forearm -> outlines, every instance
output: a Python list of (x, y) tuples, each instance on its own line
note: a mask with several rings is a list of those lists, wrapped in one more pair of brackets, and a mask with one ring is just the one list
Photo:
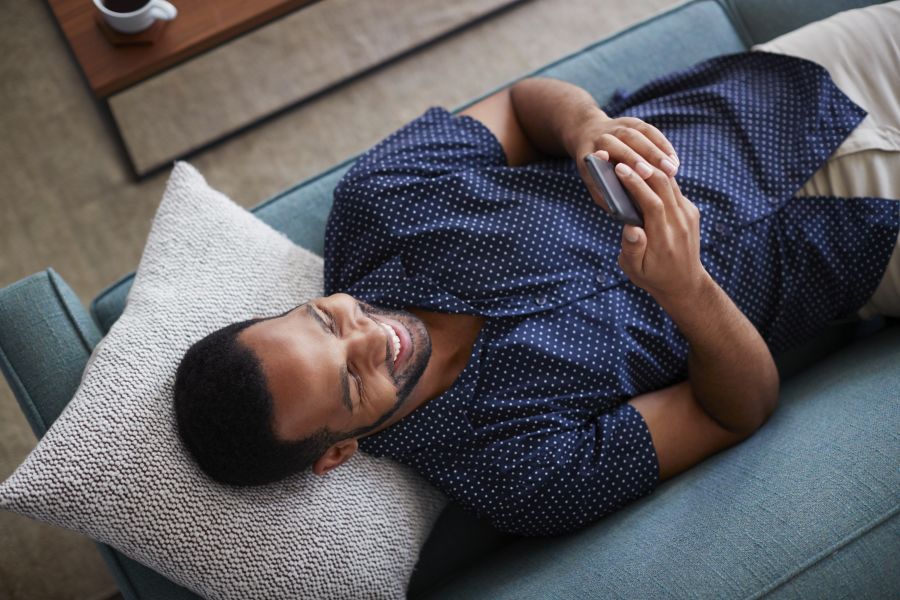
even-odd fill
[(542, 153), (551, 156), (570, 156), (574, 158), (574, 134), (579, 130), (579, 125), (599, 116), (606, 117), (589, 93), (577, 86), (558, 80), (546, 78), (530, 78), (518, 82), (510, 88), (512, 104), (519, 124), (532, 145)]
[(708, 274), (701, 291), (690, 299), (657, 299), (674, 321), (690, 345), (688, 364), (689, 378), (695, 397), (709, 415), (724, 427), (736, 433), (751, 432), (760, 426), (774, 410), (778, 398), (779, 376), (771, 353), (756, 329)]

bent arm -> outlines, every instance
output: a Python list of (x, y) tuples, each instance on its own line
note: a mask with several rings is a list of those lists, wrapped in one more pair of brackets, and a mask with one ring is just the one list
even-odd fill
[(672, 318), (690, 345), (688, 364), (689, 378), (694, 396), (707, 413), (723, 428), (737, 434), (749, 433), (759, 428), (773, 412), (777, 403), (779, 387), (779, 375), (771, 353), (757, 330), (715, 281), (707, 275), (696, 296), (655, 299)]
[(493, 132), (505, 151), (508, 166), (518, 166), (552, 157), (571, 157), (594, 201), (604, 210), (610, 212), (601, 190), (595, 185), (582, 159), (593, 152), (605, 160), (624, 162), (647, 175), (646, 164), (656, 165), (670, 175), (675, 175), (679, 161), (671, 143), (657, 128), (635, 117), (610, 118), (587, 91), (573, 84), (550, 78), (527, 78), (482, 100), (460, 113), (479, 120)]
[(582, 131), (585, 125), (595, 120), (604, 121), (610, 119), (587, 91), (575, 85), (559, 80), (544, 78), (528, 78), (518, 82), (510, 88), (512, 106), (524, 133), (538, 151), (549, 156), (568, 156), (578, 159), (578, 133)]
[(660, 480), (664, 481), (684, 471), (708, 457), (749, 437), (775, 411), (778, 395), (778, 375), (769, 351), (756, 330), (719, 286), (710, 280), (707, 290), (691, 302), (660, 300), (689, 342), (689, 380), (670, 387), (637, 396), (628, 401), (642, 416), (650, 433), (658, 459)]
[(594, 119), (607, 120), (606, 115), (586, 91), (574, 85), (559, 80), (530, 78), (523, 80), (484, 99), (464, 110), (460, 114), (470, 116), (480, 121), (492, 131), (504, 149), (509, 166), (525, 165), (552, 156), (575, 156), (573, 133), (582, 130), (582, 124)]
[(770, 353), (757, 331), (717, 284), (710, 280), (707, 290), (690, 302), (659, 300), (660, 304), (668, 312), (690, 343), (688, 363), (689, 379), (674, 386), (637, 396), (628, 401), (642, 416), (650, 433), (658, 459), (660, 480), (664, 481), (688, 469), (706, 458), (747, 438), (767, 420), (777, 406), (779, 382), (778, 374)]

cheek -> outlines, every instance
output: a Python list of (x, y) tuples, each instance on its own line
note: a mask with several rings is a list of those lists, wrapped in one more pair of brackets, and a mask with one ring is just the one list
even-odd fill
[(376, 403), (381, 406), (394, 402), (396, 398), (396, 389), (392, 381), (388, 376), (380, 375), (378, 379), (378, 386), (375, 392), (377, 396)]

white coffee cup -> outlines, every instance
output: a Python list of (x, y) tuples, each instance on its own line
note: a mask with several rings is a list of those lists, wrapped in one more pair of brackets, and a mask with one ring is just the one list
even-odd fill
[(157, 20), (173, 20), (177, 15), (177, 9), (170, 2), (163, 0), (151, 0), (142, 7), (134, 11), (126, 13), (115, 12), (107, 8), (101, 0), (93, 0), (94, 4), (102, 14), (107, 23), (114, 29), (120, 32), (130, 34), (137, 33), (148, 28)]

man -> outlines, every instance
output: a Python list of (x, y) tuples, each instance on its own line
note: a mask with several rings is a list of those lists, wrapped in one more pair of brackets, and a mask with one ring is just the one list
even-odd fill
[[(455, 116), (434, 107), (362, 156), (338, 185), (325, 236), (326, 295), (279, 315), (230, 325), (193, 345), (178, 370), (175, 398), (179, 432), (202, 469), (221, 482), (245, 485), (272, 482), (309, 467), (320, 476), (343, 464), (359, 449), (410, 465), (457, 502), (506, 531), (541, 536), (574, 530), (652, 491), (657, 484), (753, 434), (776, 409), (779, 379), (771, 354), (807, 340), (829, 321), (869, 307), (891, 274), (900, 220), (896, 202), (881, 198), (796, 197), (796, 193), (860, 124), (866, 113), (838, 88), (824, 67), (805, 60), (762, 51), (720, 57), (653, 82), (627, 97), (620, 93), (602, 110), (581, 88), (553, 79), (526, 79)], [(615, 171), (643, 212), (644, 227), (620, 226), (604, 214), (605, 201), (583, 172), (582, 159), (588, 152), (617, 164)]]

